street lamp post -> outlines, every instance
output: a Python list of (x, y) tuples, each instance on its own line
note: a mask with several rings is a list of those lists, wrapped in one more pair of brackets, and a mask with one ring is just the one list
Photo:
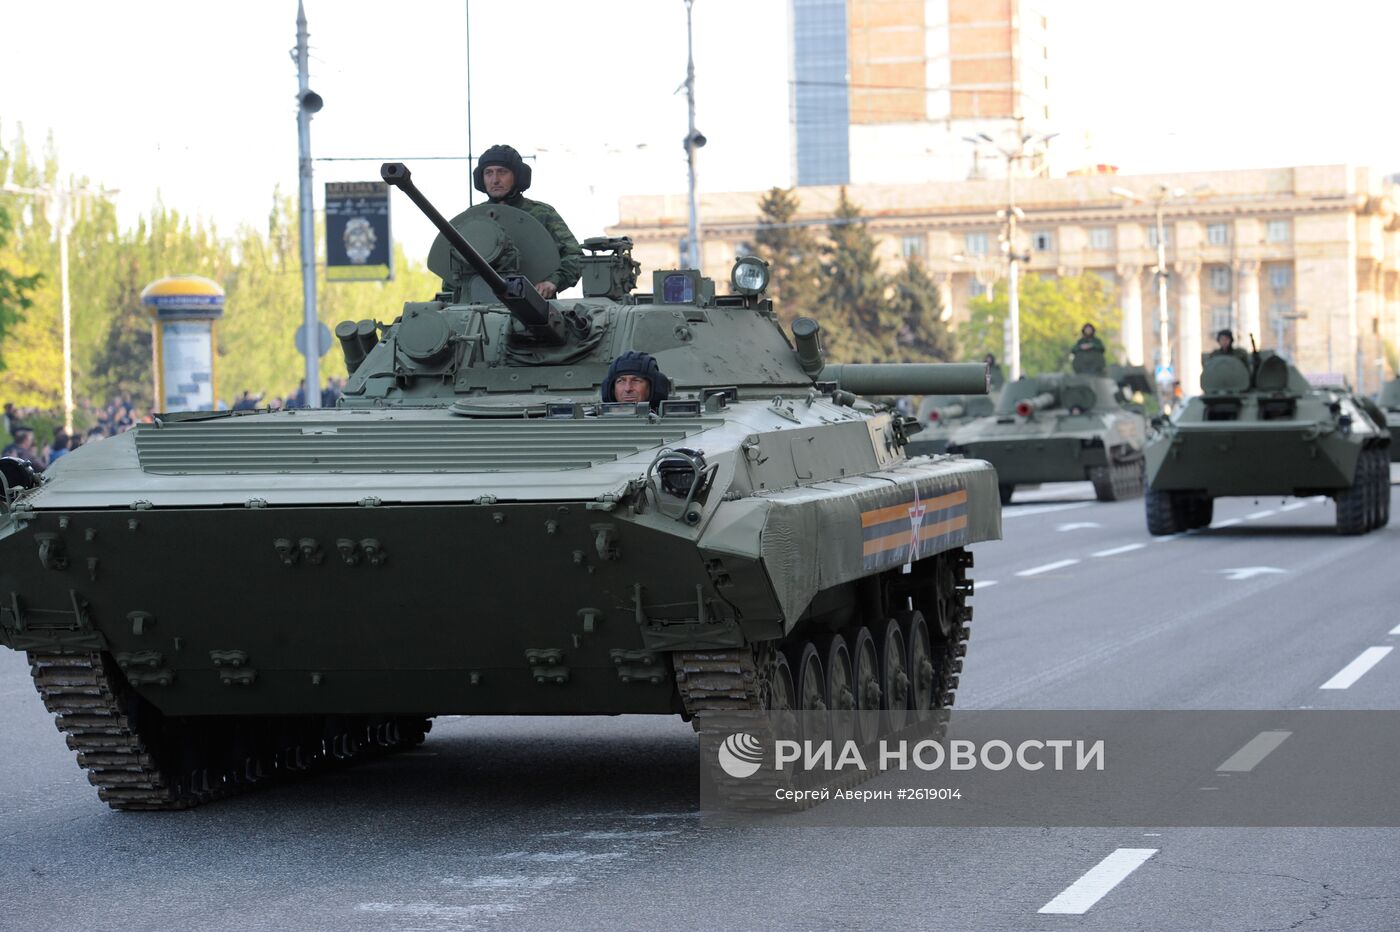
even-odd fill
[(692, 12), (693, 0), (684, 0), (686, 8), (688, 61), (684, 87), (687, 93), (688, 115), (688, 131), (685, 142), (688, 167), (689, 214), (688, 223), (688, 252), (689, 266), (698, 271), (701, 267), (701, 256), (697, 196), (696, 163), (697, 150), (706, 144), (707, 138), (696, 129), (695, 106)]
[(23, 187), (5, 182), (3, 190), (10, 193), (46, 196), (55, 198), (58, 206), (58, 217), (63, 366), (64, 408), (64, 429), (70, 436), (73, 431), (73, 414), (75, 406), (73, 396), (72, 371), (71, 302), (69, 279), (69, 255), (70, 209), (73, 199), (84, 197), (103, 197), (120, 193), (115, 189), (102, 189), (94, 190), (86, 188), (71, 189), (46, 187)]
[(1010, 381), (1015, 381), (1021, 378), (1020, 349), (1019, 293), (1019, 263), (1030, 258), (1026, 255), (1018, 253), (1016, 247), (1017, 221), (1025, 215), (1015, 204), (1014, 182), (1017, 162), (1028, 157), (1026, 145), (1033, 142), (1038, 146), (1044, 145), (1057, 134), (1024, 134), (1017, 129), (1015, 146), (1011, 149), (998, 146), (991, 136), (981, 132), (975, 137), (964, 137), (965, 141), (972, 143), (975, 147), (985, 143), (990, 144), (1005, 158), (1007, 177), (1007, 207), (997, 215), (1006, 224), (1001, 247), (1007, 261), (1008, 279), (1008, 325), (1006, 351)]
[[(1181, 188), (1175, 188), (1159, 183), (1154, 188), (1150, 199), (1154, 204), (1156, 251), (1157, 264), (1154, 270), (1158, 294), (1158, 350), (1157, 357), (1159, 370), (1174, 375), (1170, 331), (1170, 322), (1168, 306), (1168, 271), (1166, 263), (1164, 213), (1165, 205), (1169, 200), (1183, 196), (1186, 192)], [(1110, 194), (1135, 202), (1141, 202), (1148, 199), (1135, 192), (1121, 187), (1110, 188)]]

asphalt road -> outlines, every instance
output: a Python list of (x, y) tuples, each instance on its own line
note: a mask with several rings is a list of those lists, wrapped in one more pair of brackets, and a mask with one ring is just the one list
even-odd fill
[[(697, 745), (688, 724), (660, 718), (440, 719), (419, 751), (183, 813), (123, 814), (100, 804), (33, 691), (21, 655), (0, 655), (0, 929), (604, 929), (723, 928), (1043, 930), (1390, 930), (1400, 928), (1400, 829), (1069, 828), (993, 829), (717, 826), (697, 815)], [(1400, 709), (1400, 651), (1400, 619), (1396, 574), (1400, 524), (1354, 539), (1334, 535), (1330, 501), (1223, 500), (1212, 528), (1167, 540), (1147, 536), (1141, 500), (1099, 505), (1085, 483), (1022, 491), (1005, 512), (1005, 541), (977, 547), (974, 631), (957, 705), (982, 709)]]

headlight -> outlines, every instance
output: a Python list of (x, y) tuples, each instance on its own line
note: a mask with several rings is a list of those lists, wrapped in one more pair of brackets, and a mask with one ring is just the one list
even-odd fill
[(731, 274), (731, 282), (734, 289), (738, 293), (751, 296), (761, 294), (766, 288), (769, 281), (769, 268), (766, 262), (754, 255), (737, 258)]

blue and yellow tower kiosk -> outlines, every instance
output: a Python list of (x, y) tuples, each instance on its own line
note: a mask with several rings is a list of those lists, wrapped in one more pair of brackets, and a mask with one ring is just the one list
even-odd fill
[(214, 410), (217, 404), (215, 372), (216, 344), (216, 323), (223, 315), (225, 292), (216, 282), (199, 276), (181, 275), (163, 278), (149, 284), (141, 293), (141, 299), (153, 321), (153, 358), (156, 410), (163, 412)]

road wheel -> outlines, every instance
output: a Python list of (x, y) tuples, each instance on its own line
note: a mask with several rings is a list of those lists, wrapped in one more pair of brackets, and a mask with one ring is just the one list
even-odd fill
[(1211, 523), (1213, 516), (1213, 499), (1202, 495), (1194, 495), (1189, 497), (1185, 497), (1182, 504), (1187, 516), (1186, 526), (1191, 529), (1196, 529), (1206, 527)]
[(1179, 533), (1185, 529), (1180, 520), (1175, 493), (1154, 490), (1149, 488), (1145, 494), (1145, 506), (1147, 525), (1150, 534), (1159, 536)]
[(880, 683), (880, 668), (875, 639), (867, 626), (861, 626), (847, 633), (849, 653), (852, 668), (851, 673), (856, 712), (855, 721), (857, 740), (863, 744), (873, 742), (878, 738), (881, 713), (882, 691)]
[(1000, 501), (1002, 505), (1006, 505), (1011, 502), (1015, 487), (1014, 484), (1000, 484), (999, 489)]
[(905, 632), (907, 661), (910, 680), (910, 708), (915, 720), (925, 717), (934, 707), (939, 686), (929, 628), (921, 611), (915, 610), (910, 612), (900, 613), (897, 617)]
[(1379, 447), (1375, 452), (1378, 467), (1376, 480), (1380, 504), (1380, 510), (1378, 527), (1388, 526), (1390, 518), (1390, 507), (1391, 499), (1389, 458), (1385, 449)]
[(856, 703), (851, 655), (844, 638), (838, 634), (830, 634), (824, 640), (822, 652), (826, 677), (825, 690), (831, 713), (829, 717), (832, 740), (839, 744), (855, 738), (855, 713)]
[(796, 710), (802, 720), (802, 734), (805, 741), (818, 742), (827, 739), (826, 716), (829, 706), (826, 694), (826, 682), (820, 655), (811, 641), (804, 640), (789, 648), (790, 652), (788, 658), (792, 665), (795, 690)]
[(877, 652), (880, 664), (880, 678), (885, 728), (885, 734), (900, 731), (909, 723), (909, 696), (910, 682), (904, 636), (899, 622), (892, 618), (887, 620), (877, 639)]
[(1116, 501), (1118, 497), (1116, 484), (1114, 480), (1115, 472), (1115, 466), (1111, 461), (1108, 465), (1092, 467), (1089, 471), (1089, 478), (1094, 487), (1096, 499), (1102, 502)]

